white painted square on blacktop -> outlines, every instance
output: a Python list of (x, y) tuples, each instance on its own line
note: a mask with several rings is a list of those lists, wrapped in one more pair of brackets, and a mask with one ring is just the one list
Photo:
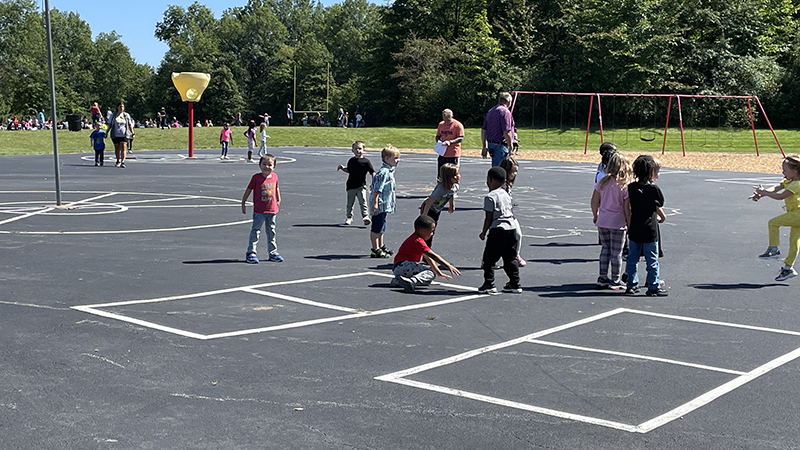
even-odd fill
[[(672, 359), (593, 348), (590, 343), (586, 346), (568, 345), (550, 342), (542, 338), (555, 333), (594, 322), (623, 313), (639, 314), (711, 325), (782, 334), (795, 337), (800, 336), (800, 332), (761, 327), (702, 319), (619, 308), (611, 311), (531, 334), (512, 340), (465, 352), (451, 357), (377, 377), (380, 380), (494, 404), (636, 433), (646, 433), (687, 414), (782, 365), (800, 357), (800, 347), (767, 361), (747, 372)], [(638, 424), (630, 424), (599, 417), (595, 417), (491, 396), (432, 383), (409, 379), (414, 375), (448, 365), (460, 362), (481, 355), (525, 343), (548, 345), (553, 347), (642, 360), (662, 364), (668, 364), (696, 370), (704, 370), (728, 376), (728, 381), (655, 417)]]
[[(237, 336), (296, 328), (332, 322), (450, 304), (486, 297), (486, 294), (477, 294), (477, 288), (447, 283), (433, 282), (434, 287), (444, 287), (445, 298), (432, 299), (421, 296), (409, 296), (415, 303), (372, 310), (367, 310), (349, 305), (340, 305), (316, 301), (275, 291), (278, 286), (296, 285), (304, 283), (327, 282), (339, 279), (369, 276), (390, 279), (394, 276), (384, 273), (367, 271), (361, 272), (267, 283), (166, 297), (74, 306), (71, 308), (84, 312), (178, 335), (203, 340)], [(201, 332), (190, 330), (188, 320), (181, 320), (186, 325), (179, 328), (148, 320), (138, 317), (124, 309), (138, 305), (171, 302), (185, 302), (212, 296), (229, 295), (243, 293), (273, 299), (296, 306), (301, 305), (314, 309), (322, 308), (327, 314), (318, 313), (316, 318), (307, 320), (291, 321), (284, 323), (251, 327), (217, 332)], [(463, 291), (464, 295), (453, 295)]]

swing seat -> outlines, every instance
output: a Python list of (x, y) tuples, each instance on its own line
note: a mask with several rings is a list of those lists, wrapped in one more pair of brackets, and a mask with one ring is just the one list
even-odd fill
[(655, 137), (649, 138), (641, 137), (640, 135), (640, 140), (647, 142), (651, 142), (655, 140)]

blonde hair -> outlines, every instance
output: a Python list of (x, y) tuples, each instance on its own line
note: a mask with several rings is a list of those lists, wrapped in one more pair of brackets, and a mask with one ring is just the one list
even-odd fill
[(259, 131), (267, 130), (266, 129), (267, 127), (265, 122), (262, 122), (259, 126)]
[(439, 174), (439, 179), (444, 188), (449, 190), (453, 188), (454, 184), (453, 180), (459, 171), (459, 167), (454, 164), (450, 163), (445, 163), (440, 167)]
[[(614, 153), (609, 156), (608, 164), (607, 162), (605, 169), (606, 175), (600, 180), (599, 185), (601, 188), (612, 179), (616, 181), (619, 185), (624, 185), (628, 183), (632, 174), (631, 164), (625, 156), (619, 153)], [(659, 168), (661, 163), (654, 159), (658, 164)]]
[(400, 155), (400, 151), (396, 148), (390, 144), (386, 145), (381, 151), (381, 157), (383, 161), (391, 157), (399, 157)]
[(800, 173), (800, 155), (790, 155), (785, 158), (784, 161), (790, 169), (796, 171), (799, 175)]

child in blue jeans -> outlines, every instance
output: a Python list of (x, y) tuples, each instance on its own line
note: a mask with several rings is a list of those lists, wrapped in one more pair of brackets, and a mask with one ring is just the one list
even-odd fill
[(400, 158), (400, 151), (388, 144), (381, 152), (383, 163), (380, 169), (374, 174), (372, 182), (371, 204), (372, 223), (370, 237), (372, 250), (370, 256), (374, 258), (388, 258), (394, 253), (385, 247), (384, 236), (387, 214), (394, 213), (396, 204), (396, 186), (394, 172)]
[(244, 193), (241, 205), (243, 214), (246, 214), (246, 201), (253, 191), (253, 221), (249, 238), (249, 242), (246, 253), (246, 263), (257, 264), (259, 260), (256, 254), (261, 228), (264, 224), (267, 232), (267, 246), (269, 254), (269, 261), (280, 262), (284, 260), (277, 251), (275, 235), (276, 225), (276, 218), (281, 200), (277, 174), (274, 171), (276, 160), (274, 156), (269, 153), (260, 157), (259, 165), (261, 172), (253, 175)]
[(644, 254), (646, 262), (647, 280), (647, 287), (646, 296), (668, 296), (668, 291), (662, 288), (659, 278), (659, 240), (658, 224), (665, 221), (666, 217), (663, 211), (664, 197), (659, 187), (654, 184), (658, 177), (661, 166), (661, 162), (649, 155), (640, 155), (632, 164), (633, 173), (637, 180), (628, 184), (628, 197), (624, 202), (624, 208), (628, 230), (629, 246), (627, 261), (627, 285), (626, 294), (633, 295), (639, 293), (639, 282), (637, 274), (637, 267), (640, 256)]

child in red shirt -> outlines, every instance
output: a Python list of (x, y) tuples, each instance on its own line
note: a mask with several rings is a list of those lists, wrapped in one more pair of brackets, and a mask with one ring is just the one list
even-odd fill
[[(432, 251), (424, 241), (431, 238), (437, 223), (429, 216), (421, 215), (414, 222), (415, 232), (402, 243), (395, 256), (393, 272), (395, 276), (392, 282), (393, 286), (402, 286), (405, 292), (414, 292), (417, 286), (427, 286), (437, 277), (448, 279), (452, 278), (439, 270), (437, 263), (444, 265), (453, 275), (460, 275), (459, 270), (443, 258)], [(430, 268), (418, 263), (422, 258), (429, 264)]]
[(246, 215), (246, 201), (253, 191), (253, 219), (246, 256), (246, 263), (255, 264), (259, 262), (256, 253), (261, 227), (266, 224), (267, 238), (267, 246), (269, 254), (269, 261), (276, 262), (283, 262), (283, 258), (278, 254), (275, 237), (276, 223), (276, 214), (278, 213), (281, 197), (278, 182), (278, 177), (274, 170), (276, 163), (276, 158), (269, 153), (260, 157), (259, 165), (261, 172), (253, 175), (244, 193), (242, 200), (242, 213)]

